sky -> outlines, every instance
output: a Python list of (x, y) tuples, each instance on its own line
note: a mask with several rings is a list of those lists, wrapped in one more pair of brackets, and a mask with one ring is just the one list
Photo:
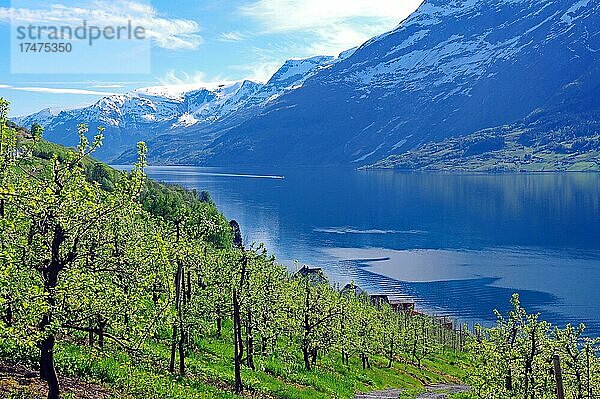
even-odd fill
[[(91, 104), (106, 95), (127, 92), (137, 88), (161, 85), (198, 85), (245, 79), (265, 81), (288, 59), (322, 55), (334, 55), (363, 43), (372, 37), (393, 29), (420, 5), (422, 0), (157, 0), (150, 2), (143, 0), (0, 0), (0, 96), (11, 100), (11, 116), (25, 115), (50, 107), (66, 108)], [(133, 26), (143, 26), (146, 40), (142, 43), (107, 41), (98, 41), (92, 46), (81, 46), (73, 40), (73, 54), (30, 54), (19, 50), (20, 41), (15, 40), (18, 26), (36, 25), (53, 26), (79, 26), (83, 20), (103, 26), (123, 26), (132, 21)]]

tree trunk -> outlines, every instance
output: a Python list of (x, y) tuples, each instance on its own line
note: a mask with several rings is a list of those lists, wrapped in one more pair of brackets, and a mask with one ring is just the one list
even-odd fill
[[(183, 268), (181, 261), (178, 260), (178, 265), (175, 278), (175, 308), (177, 312), (177, 319), (173, 325), (171, 349), (171, 355), (169, 371), (173, 374), (175, 371), (175, 360), (178, 346), (181, 346), (181, 339), (183, 332), (182, 296)], [(179, 225), (177, 225), (177, 241), (179, 241)], [(179, 352), (181, 357), (182, 352), (181, 349)], [(179, 334), (179, 341), (178, 338), (178, 332)], [(180, 366), (181, 364), (181, 358), (180, 360)]]
[(50, 335), (43, 340), (40, 345), (40, 376), (48, 385), (48, 399), (58, 399), (60, 390), (59, 383), (54, 365), (54, 349), (55, 339), (54, 335)]
[(171, 350), (171, 354), (170, 361), (169, 372), (174, 373), (175, 371), (175, 366), (176, 350), (177, 342), (178, 328), (176, 324), (174, 324), (173, 327), (172, 335)]
[(563, 383), (562, 371), (560, 363), (560, 358), (558, 354), (553, 355), (553, 367), (556, 385), (556, 393), (558, 399), (565, 399)]
[[(191, 299), (191, 288), (186, 286), (185, 271), (183, 265), (179, 261), (180, 275), (180, 288), (179, 297), (180, 297), (178, 310), (179, 312), (179, 321), (180, 325), (179, 327), (180, 333), (178, 345), (179, 361), (179, 374), (184, 377), (185, 374), (185, 346), (187, 342), (187, 337), (188, 331), (186, 328), (184, 320), (184, 312)], [(191, 283), (189, 271), (188, 273), (188, 284)]]
[(591, 399), (593, 398), (592, 391), (592, 383), (590, 373), (590, 348), (586, 346), (585, 350), (586, 354), (587, 382), (588, 398)]
[(311, 331), (311, 327), (309, 317), (310, 295), (310, 289), (308, 279), (306, 279), (305, 284), (305, 291), (304, 316), (303, 326), (304, 332), (302, 349), (303, 353), (303, 358), (305, 367), (309, 372), (311, 369), (310, 355), (309, 344), (309, 339)]
[(216, 321), (217, 333), (217, 337), (220, 338), (221, 338), (222, 334), (222, 318), (219, 316), (218, 316)]
[(39, 343), (40, 353), (40, 376), (48, 385), (48, 399), (58, 399), (60, 395), (60, 388), (54, 364), (54, 356), (55, 336), (53, 332), (47, 331), (50, 327), (52, 323), (52, 312), (56, 302), (54, 295), (58, 282), (59, 273), (66, 266), (61, 257), (61, 246), (64, 242), (66, 238), (64, 230), (59, 224), (54, 226), (51, 250), (52, 259), (43, 270), (44, 290), (47, 295), (47, 301), (48, 309), (42, 318), (40, 325), (40, 330), (47, 336)]
[[(233, 290), (233, 298), (234, 324), (233, 328), (234, 336), (234, 358), (235, 380), (235, 392), (240, 395), (243, 391), (243, 384), (241, 376), (241, 368), (244, 351), (244, 347), (242, 331), (241, 300), (239, 291), (238, 293), (238, 288), (234, 287)], [(241, 265), (239, 289), (241, 291), (245, 285), (246, 280), (247, 258), (245, 251), (243, 251), (243, 256), (241, 261)]]
[(535, 359), (536, 349), (537, 348), (536, 341), (536, 330), (535, 326), (531, 333), (531, 352), (527, 357), (525, 361), (525, 370), (524, 397), (526, 399), (529, 395), (531, 388), (531, 396), (534, 397), (535, 389), (533, 373), (533, 363)]
[(303, 353), (303, 358), (305, 367), (307, 371), (311, 371), (312, 367), (310, 360), (310, 350), (304, 344), (302, 349)]
[[(5, 322), (5, 323), (8, 327), (12, 327), (13, 321), (13, 316), (12, 305), (9, 303), (8, 303), (6, 309), (6, 314), (4, 318)], [(8, 302), (10, 301), (10, 297), (8, 300)]]
[(389, 355), (387, 368), (392, 368), (393, 364), (394, 343), (394, 341), (392, 338), (390, 341)]
[(247, 360), (247, 364), (254, 372), (255, 368), (253, 355), (254, 353), (254, 340), (252, 328), (252, 314), (250, 310), (248, 310), (247, 322), (246, 327), (246, 335), (247, 339), (246, 348), (247, 356), (246, 354)]
[(512, 374), (511, 370), (509, 369), (507, 373), (508, 373), (506, 377), (506, 382), (505, 386), (507, 391), (511, 392), (513, 391)]
[(98, 325), (98, 344), (99, 348), (103, 348), (104, 346), (104, 335), (107, 323), (106, 321), (101, 318), (99, 318)]
[(186, 333), (182, 330), (180, 333), (180, 338), (178, 343), (179, 361), (179, 374), (182, 376), (186, 375), (185, 374), (185, 344), (187, 333)]
[(235, 392), (238, 394), (242, 393), (243, 389), (243, 385), (241, 377), (241, 364), (243, 356), (243, 345), (242, 341), (240, 307), (237, 291), (235, 288), (233, 291), (234, 323), (234, 355), (235, 377)]
[(89, 329), (88, 332), (88, 343), (90, 347), (94, 347), (94, 333), (93, 322), (90, 320), (88, 324)]
[(311, 353), (311, 362), (313, 366), (316, 366), (318, 355), (318, 351), (317, 349), (313, 349)]

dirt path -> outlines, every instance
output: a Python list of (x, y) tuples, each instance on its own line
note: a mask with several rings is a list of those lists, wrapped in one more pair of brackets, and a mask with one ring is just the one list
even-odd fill
[[(45, 382), (39, 379), (38, 374), (32, 370), (17, 363), (4, 362), (0, 362), (0, 398), (6, 398), (12, 393), (24, 392), (30, 395), (26, 397), (44, 399), (47, 395), (47, 387)], [(64, 393), (71, 393), (76, 399), (106, 399), (110, 397), (112, 393), (106, 388), (96, 384), (85, 382), (80, 379), (63, 376), (59, 376), (61, 387)]]
[(449, 394), (466, 392), (470, 389), (468, 387), (463, 385), (443, 384), (435, 384), (427, 387), (427, 392), (424, 393), (417, 396), (417, 399), (447, 399)]
[[(441, 384), (437, 384), (426, 387), (427, 392), (421, 394), (415, 399), (447, 399), (449, 394), (465, 392), (468, 391), (468, 387), (463, 385)], [(402, 390), (398, 389), (388, 389), (390, 390), (375, 391), (367, 393), (362, 393), (355, 395), (355, 399), (398, 399)]]
[(402, 390), (398, 389), (388, 389), (390, 390), (375, 391), (367, 393), (363, 393), (355, 395), (355, 399), (398, 399), (399, 396)]

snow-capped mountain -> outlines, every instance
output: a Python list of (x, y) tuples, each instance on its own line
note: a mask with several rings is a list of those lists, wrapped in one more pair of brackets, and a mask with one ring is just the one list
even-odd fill
[(235, 154), (235, 162), (295, 164), (338, 164), (365, 165), (394, 154), (401, 154), (425, 143), (518, 121), (545, 103), (566, 85), (578, 79), (592, 64), (600, 59), (600, 4), (597, 0), (426, 0), (419, 9), (393, 31), (368, 41), (346, 59), (320, 71), (300, 88), (278, 98), (262, 113), (233, 128), (211, 145), (207, 161), (218, 166), (234, 162), (230, 154)]
[(514, 123), (485, 129), (469, 134), (426, 143), (415, 149), (405, 153), (392, 155), (366, 168), (390, 168), (406, 170), (467, 171), (493, 172), (508, 171), (548, 172), (553, 171), (600, 171), (600, 95), (600, 62), (596, 62), (580, 78), (565, 86), (544, 105), (536, 109), (525, 118)]
[(41, 125), (47, 125), (62, 112), (64, 111), (64, 109), (58, 108), (46, 108), (32, 115), (15, 118), (12, 120), (23, 126), (30, 127), (33, 123), (37, 123)]
[[(137, 138), (141, 136), (148, 141), (151, 163), (224, 165), (233, 164), (327, 165), (336, 164), (359, 166), (370, 164), (389, 156), (413, 150), (424, 144), (520, 121), (561, 93), (577, 93), (563, 89), (585, 75), (600, 59), (600, 0), (426, 0), (418, 9), (395, 29), (333, 59), (326, 57), (289, 61), (265, 85), (245, 82), (216, 89), (189, 91), (177, 98), (161, 96), (160, 102), (140, 93), (129, 94), (134, 98), (118, 102), (118, 107), (102, 106), (102, 110), (120, 123), (116, 137)], [(63, 119), (61, 114), (49, 124), (49, 131), (59, 131), (55, 121)], [(120, 156), (119, 161), (132, 161), (132, 152)], [(571, 110), (561, 107), (561, 115), (567, 115)], [(151, 107), (158, 102), (160, 111)]]
[[(267, 83), (261, 83), (248, 80), (207, 85), (187, 85), (161, 86), (142, 88), (129, 93), (107, 96), (90, 106), (70, 110), (46, 109), (32, 115), (13, 119), (17, 123), (27, 127), (36, 122), (45, 128), (45, 138), (66, 145), (75, 145), (77, 139), (76, 130), (78, 123), (86, 123), (93, 132), (99, 125), (105, 128), (105, 144), (97, 154), (101, 159), (110, 161), (128, 149), (133, 148), (136, 141), (150, 139), (159, 135), (189, 130), (206, 129), (210, 126), (231, 117), (238, 121), (255, 113), (282, 94), (300, 87), (309, 77), (343, 59), (344, 54), (339, 57), (314, 57), (305, 59), (289, 60), (279, 69)], [(207, 143), (214, 139), (215, 135), (208, 134), (195, 138)]]

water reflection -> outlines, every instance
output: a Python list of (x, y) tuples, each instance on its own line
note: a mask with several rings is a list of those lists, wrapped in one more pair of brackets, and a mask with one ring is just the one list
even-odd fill
[[(157, 179), (209, 191), (227, 218), (239, 220), (246, 242), (262, 242), (282, 260), (292, 266), (294, 259), (323, 266), (334, 281), (354, 281), (373, 291), (388, 292), (397, 290), (418, 298), (422, 306), (441, 313), (450, 313), (470, 319), (493, 320), (491, 310), (497, 307), (506, 308), (511, 294), (519, 290), (526, 306), (535, 311), (542, 311), (550, 320), (585, 321), (600, 334), (600, 294), (596, 288), (600, 279), (600, 174), (468, 175), (401, 173), (383, 171), (359, 172), (339, 169), (265, 170), (241, 170), (181, 167), (177, 168), (149, 168), (149, 175)], [(246, 178), (232, 175), (281, 176), (285, 179)], [(387, 258), (376, 263), (364, 259)]]

